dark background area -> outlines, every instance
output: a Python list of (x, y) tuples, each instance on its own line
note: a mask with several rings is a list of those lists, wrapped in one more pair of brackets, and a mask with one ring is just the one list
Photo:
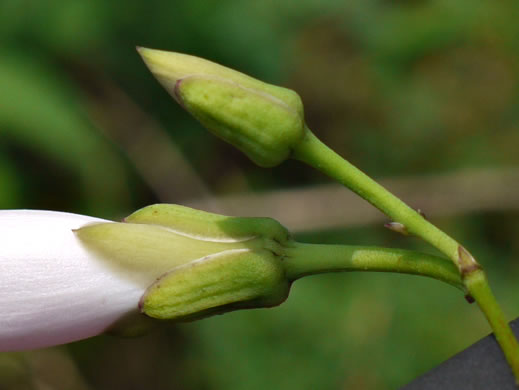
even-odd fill
[[(274, 217), (294, 231), (297, 239), (308, 242), (366, 244), (432, 250), (414, 239), (384, 230), (382, 216), (356, 204), (346, 188), (332, 198), (326, 190), (330, 180), (312, 169), (292, 160), (269, 170), (254, 166), (246, 157), (205, 130), (170, 98), (147, 70), (135, 50), (136, 45), (188, 53), (218, 62), (263, 80), (298, 90), (304, 102), (307, 122), (314, 133), (344, 157), (425, 212), (429, 219), (467, 246), (487, 269), (491, 283), (511, 320), (519, 315), (519, 153), (519, 3), (514, 0), (491, 1), (467, 0), (388, 0), (210, 1), (1, 0), (0, 5), (0, 209), (23, 208), (66, 211), (117, 220), (146, 205), (159, 202), (186, 204), (233, 214)], [(188, 324), (167, 326), (142, 338), (127, 340), (103, 336), (61, 347), (25, 353), (0, 354), (0, 388), (13, 389), (328, 389), (397, 389), (490, 332), (482, 314), (452, 287), (419, 277), (354, 273), (316, 276), (296, 283), (287, 302), (275, 309), (237, 312)], [(339, 212), (356, 218), (333, 219)]]

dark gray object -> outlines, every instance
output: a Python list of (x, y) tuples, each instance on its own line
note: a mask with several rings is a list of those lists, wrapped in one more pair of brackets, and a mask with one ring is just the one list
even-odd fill
[[(513, 390), (518, 390), (513, 375), (493, 334), (482, 339), (409, 384), (401, 388), (401, 390)], [(514, 334), (519, 338), (519, 318), (510, 323)]]

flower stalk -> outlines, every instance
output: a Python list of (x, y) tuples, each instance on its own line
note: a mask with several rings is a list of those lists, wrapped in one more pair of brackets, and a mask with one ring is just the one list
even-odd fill
[(284, 250), (285, 258), (283, 263), (288, 280), (293, 281), (305, 276), (333, 272), (349, 272), (354, 271), (385, 272), (399, 273), (429, 277), (447, 283), (466, 293), (466, 289), (455, 266), (446, 259), (416, 251), (368, 246), (310, 244), (294, 242)]

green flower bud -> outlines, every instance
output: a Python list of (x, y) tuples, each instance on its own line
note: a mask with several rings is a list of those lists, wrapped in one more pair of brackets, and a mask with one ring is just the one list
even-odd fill
[(164, 204), (146, 207), (127, 217), (123, 223), (97, 223), (77, 229), (76, 234), (84, 245), (115, 271), (144, 287), (145, 291), (138, 305), (141, 312), (153, 318), (177, 320), (191, 320), (242, 308), (275, 306), (283, 302), (288, 295), (289, 285), (282, 262), (284, 247), (289, 241), (287, 230), (276, 221), (268, 218), (250, 218), (228, 217), (204, 212), (181, 206)]
[(302, 139), (305, 133), (303, 106), (300, 98), (294, 91), (265, 83), (233, 70), (203, 59), (183, 54), (142, 48), (138, 51), (151, 71), (180, 104), (214, 134), (232, 144), (244, 152), (257, 164), (264, 167), (271, 167), (279, 164), (290, 156), (293, 149)]

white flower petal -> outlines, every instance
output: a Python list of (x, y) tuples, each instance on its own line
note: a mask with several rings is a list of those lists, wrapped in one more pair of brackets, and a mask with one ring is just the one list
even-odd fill
[(143, 288), (115, 274), (97, 258), (83, 247), (72, 230), (93, 222), (110, 222), (105, 220), (79, 215), (59, 212), (28, 210), (0, 210), (0, 351), (30, 349), (71, 342), (99, 334), (125, 314), (136, 309), (139, 300), (143, 293)]

